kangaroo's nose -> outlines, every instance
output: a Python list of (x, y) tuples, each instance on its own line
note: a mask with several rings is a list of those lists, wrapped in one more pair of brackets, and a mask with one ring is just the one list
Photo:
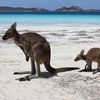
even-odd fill
[(1, 38), (4, 40), (6, 40), (6, 37), (4, 36)]
[(76, 61), (76, 59), (73, 60)]
[(75, 61), (77, 61), (76, 57), (74, 60)]

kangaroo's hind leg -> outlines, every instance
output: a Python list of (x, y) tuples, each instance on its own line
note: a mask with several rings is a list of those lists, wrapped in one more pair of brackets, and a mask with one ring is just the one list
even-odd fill
[(31, 59), (31, 73), (32, 75), (36, 74), (35, 64), (34, 60)]
[(34, 78), (38, 78), (40, 75), (40, 64), (37, 62), (35, 62), (35, 65), (36, 73), (28, 76), (26, 76), (26, 80), (30, 80)]
[(95, 73), (100, 72), (100, 63), (98, 63), (98, 67), (97, 68), (93, 73), (93, 74), (97, 74)]
[(40, 65), (37, 61), (35, 64), (35, 67), (36, 71), (35, 75), (33, 74), (20, 78), (19, 78), (16, 80), (23, 81), (29, 81), (34, 78), (38, 78), (40, 75)]

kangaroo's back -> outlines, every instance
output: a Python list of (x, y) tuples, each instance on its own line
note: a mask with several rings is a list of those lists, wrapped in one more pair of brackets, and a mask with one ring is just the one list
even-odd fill
[[(40, 50), (42, 51), (42, 55), (46, 56), (45, 55), (49, 57), (50, 60), (51, 50), (50, 50), (50, 45), (49, 42), (42, 36), (40, 34), (34, 33), (33, 32), (28, 32), (28, 33), (20, 34), (25, 40), (29, 42), (31, 47), (33, 47), (33, 48), (36, 47), (36, 46), (39, 47), (37, 49), (39, 51)], [(29, 51), (30, 56), (33, 56), (31, 54), (34, 53), (34, 49), (31, 48), (32, 49), (32, 51)], [(47, 60), (47, 57), (46, 57), (46, 60)], [(38, 46), (37, 45), (38, 45)], [(43, 58), (42, 59), (43, 59)]]
[(100, 48), (92, 48), (87, 52), (86, 57), (87, 57), (92, 61), (96, 61), (98, 59), (98, 55), (100, 55)]
[(34, 45), (35, 43), (40, 42), (44, 44), (44, 43), (48, 43), (46, 39), (42, 36), (34, 32), (26, 32), (28, 33), (19, 34), (28, 41), (30, 41), (30, 43)]

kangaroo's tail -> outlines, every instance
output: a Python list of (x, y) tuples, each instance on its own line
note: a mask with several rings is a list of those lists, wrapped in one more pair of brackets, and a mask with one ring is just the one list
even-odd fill
[(54, 69), (56, 70), (56, 73), (68, 71), (79, 69), (78, 67), (66, 67), (62, 68), (58, 68)]
[(51, 67), (50, 63), (49, 65), (45, 64), (45, 66), (48, 72), (49, 71), (51, 73), (56, 73), (68, 71), (79, 69), (78, 67), (69, 67), (59, 68), (55, 68)]

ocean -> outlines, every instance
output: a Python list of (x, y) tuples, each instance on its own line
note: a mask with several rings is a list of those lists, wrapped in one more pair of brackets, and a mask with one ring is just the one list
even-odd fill
[(100, 13), (72, 13), (54, 14), (24, 14), (26, 13), (21, 14), (17, 14), (1, 13), (0, 16), (0, 33), (1, 35), (5, 33), (5, 32), (10, 26), (12, 24), (15, 22), (17, 22), (17, 30), (21, 33), (29, 31), (34, 31), (42, 35), (47, 38), (47, 40), (51, 43), (59, 44), (76, 43), (81, 43), (96, 42), (100, 42)]

